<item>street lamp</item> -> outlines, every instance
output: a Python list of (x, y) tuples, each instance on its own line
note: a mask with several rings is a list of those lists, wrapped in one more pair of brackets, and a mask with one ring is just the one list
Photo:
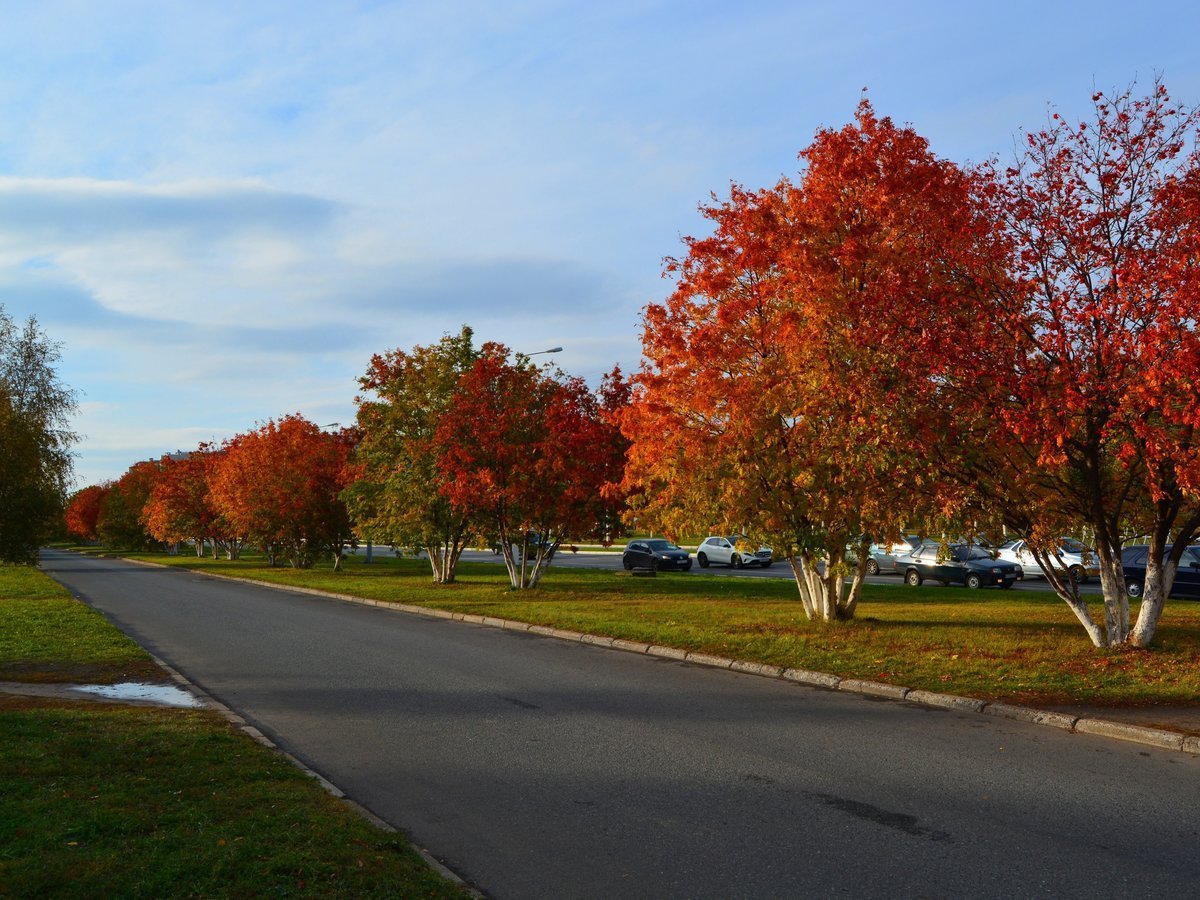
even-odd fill
[(518, 355), (528, 358), (534, 355), (549, 354), (560, 352), (564, 349), (560, 346), (545, 350), (532, 352), (533, 353), (519, 353)]

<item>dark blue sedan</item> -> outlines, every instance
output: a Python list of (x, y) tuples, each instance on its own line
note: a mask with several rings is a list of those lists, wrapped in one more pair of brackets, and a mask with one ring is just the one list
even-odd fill
[[(1184, 550), (1175, 577), (1170, 596), (1174, 598), (1200, 599), (1200, 545), (1193, 545)], [(1128, 596), (1139, 599), (1143, 592), (1146, 573), (1146, 561), (1149, 549), (1148, 545), (1131, 545), (1122, 550), (1122, 563)]]

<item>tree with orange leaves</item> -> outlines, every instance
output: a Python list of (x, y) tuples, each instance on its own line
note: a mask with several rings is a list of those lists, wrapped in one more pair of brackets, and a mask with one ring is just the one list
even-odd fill
[(189, 453), (160, 459), (161, 471), (143, 511), (147, 531), (158, 540), (173, 544), (189, 539), (194, 542), (197, 556), (203, 556), (206, 541), (212, 541), (214, 559), (220, 551), (231, 559), (238, 558), (240, 547), (238, 537), (219, 514), (213, 503), (209, 481), (222, 452), (205, 445)]
[(347, 432), (331, 434), (297, 414), (270, 421), (256, 430), (238, 436), (227, 442), (213, 469), (210, 484), (215, 509), (238, 534), (262, 547), (273, 564), (282, 555), (296, 568), (308, 568), (321, 553), (332, 553), (336, 568), (340, 568), (343, 547), (350, 535), (348, 515), (340, 494), (346, 483), (346, 466), (352, 445), (352, 436)]
[[(825, 622), (854, 616), (872, 540), (896, 536), (902, 525), (932, 514), (940, 488), (915, 452), (938, 428), (928, 409), (936, 374), (926, 354), (934, 340), (957, 338), (967, 309), (992, 297), (987, 284), (995, 269), (993, 230), (977, 202), (978, 177), (932, 155), (924, 138), (877, 115), (864, 100), (853, 123), (839, 130), (823, 130), (801, 155), (806, 167), (799, 178), (756, 193), (734, 186), (729, 201), (703, 210), (716, 225), (712, 237), (687, 240), (688, 257), (667, 262), (679, 282), (667, 302), (646, 308), (643, 337), (644, 362), (623, 428), (633, 443), (627, 480), (639, 525), (656, 525), (669, 534), (700, 530), (746, 530), (790, 560), (805, 614)], [(853, 544), (859, 561), (847, 590), (847, 546)]]

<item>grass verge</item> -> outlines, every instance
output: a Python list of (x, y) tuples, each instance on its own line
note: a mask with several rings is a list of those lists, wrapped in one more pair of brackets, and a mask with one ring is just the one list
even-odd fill
[[(0, 695), (0, 892), (0, 896), (106, 897), (230, 896), (361, 897), (457, 897), (461, 893), (434, 873), (400, 835), (384, 833), (357, 816), (282, 757), (235, 731), (215, 712), (87, 703)], [(0, 680), (55, 681), (86, 679), (108, 683), (130, 677), (164, 679), (151, 660), (99, 615), (71, 598), (47, 577), (31, 568), (0, 567)]]
[(830, 625), (805, 621), (793, 582), (783, 579), (738, 579), (708, 575), (661, 575), (656, 579), (634, 578), (623, 572), (552, 568), (537, 590), (511, 591), (501, 565), (462, 562), (456, 585), (432, 585), (427, 562), (378, 556), (368, 567), (361, 556), (350, 558), (341, 574), (324, 565), (308, 570), (273, 568), (253, 556), (236, 562), (145, 554), (141, 558), (224, 574), (375, 599), (499, 617), (772, 664), (830, 672), (843, 677), (892, 682), (914, 688), (1041, 706), (1084, 704), (1117, 707), (1194, 706), (1200, 693), (1200, 604), (1172, 601), (1165, 608), (1154, 647), (1148, 651), (1094, 649), (1068, 607), (1050, 593), (866, 584), (855, 621)]

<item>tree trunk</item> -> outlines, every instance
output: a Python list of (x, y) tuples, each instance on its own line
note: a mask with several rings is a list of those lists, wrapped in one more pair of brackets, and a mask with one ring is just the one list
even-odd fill
[(1161, 614), (1172, 587), (1177, 569), (1177, 563), (1173, 561), (1168, 553), (1163, 553), (1161, 563), (1155, 560), (1153, 548), (1146, 561), (1146, 573), (1141, 595), (1136, 623), (1128, 636), (1128, 641), (1131, 645), (1141, 649), (1147, 649), (1153, 640)]
[[(1090, 639), (1097, 648), (1106, 646), (1106, 638), (1104, 632), (1093, 619), (1085, 602), (1080, 595), (1078, 587), (1062, 569), (1054, 567), (1048, 554), (1038, 550), (1032, 550), (1035, 560), (1042, 570), (1045, 577), (1056, 593), (1068, 606), (1083, 626)], [(1121, 590), (1124, 591), (1124, 585), (1122, 580)]]
[(816, 568), (815, 561), (809, 551), (801, 551), (800, 553), (790, 556), (789, 561), (798, 590), (806, 618), (811, 621), (817, 617), (818, 606), (816, 599), (821, 591), (820, 578)]

